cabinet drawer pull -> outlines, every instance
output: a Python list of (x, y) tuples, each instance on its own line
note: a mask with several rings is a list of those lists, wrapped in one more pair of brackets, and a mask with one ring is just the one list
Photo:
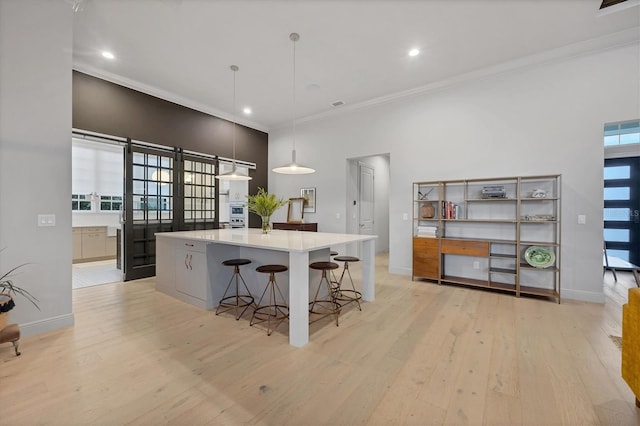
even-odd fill
[(185, 246), (192, 247), (194, 246), (194, 244), (186, 243), (185, 242)]

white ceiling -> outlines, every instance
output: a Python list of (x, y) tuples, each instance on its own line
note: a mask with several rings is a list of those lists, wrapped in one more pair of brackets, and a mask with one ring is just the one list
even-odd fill
[[(66, 0), (81, 6), (74, 16), (74, 68), (179, 103), (227, 118), (233, 117), (232, 73), (228, 66), (238, 64), (237, 85), (238, 121), (264, 131), (298, 120), (336, 110), (329, 104), (340, 99), (346, 103), (343, 109), (469, 75), (551, 50), (593, 42), (609, 35), (640, 31), (640, 7), (632, 7), (615, 13), (599, 14), (600, 0), (427, 0), (423, 1), (325, 0), (232, 0)], [(294, 113), (292, 85), (293, 44), (289, 39), (290, 32), (298, 32), (302, 38), (296, 44), (296, 105)], [(110, 62), (99, 54), (104, 49), (112, 51), (117, 58)], [(240, 117), (243, 106), (250, 106), (254, 113), (249, 117)], [(409, 57), (407, 53), (412, 46), (422, 49), (418, 57)]]

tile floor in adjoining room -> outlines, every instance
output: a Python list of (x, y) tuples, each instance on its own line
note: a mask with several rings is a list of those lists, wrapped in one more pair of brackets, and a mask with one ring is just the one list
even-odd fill
[(75, 289), (122, 281), (122, 274), (121, 270), (117, 269), (115, 258), (110, 260), (106, 260), (93, 262), (77, 263), (72, 265), (72, 288)]

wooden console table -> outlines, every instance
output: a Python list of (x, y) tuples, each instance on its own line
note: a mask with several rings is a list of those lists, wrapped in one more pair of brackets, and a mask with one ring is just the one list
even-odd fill
[(279, 222), (275, 222), (272, 224), (273, 229), (285, 230), (308, 231), (313, 232), (317, 232), (317, 223), (297, 223)]

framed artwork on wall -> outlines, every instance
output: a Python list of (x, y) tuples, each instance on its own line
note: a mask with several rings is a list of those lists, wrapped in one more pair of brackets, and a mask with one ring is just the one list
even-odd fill
[(305, 199), (304, 208), (304, 213), (315, 213), (316, 209), (316, 188), (315, 187), (311, 188), (301, 188), (301, 197)]

